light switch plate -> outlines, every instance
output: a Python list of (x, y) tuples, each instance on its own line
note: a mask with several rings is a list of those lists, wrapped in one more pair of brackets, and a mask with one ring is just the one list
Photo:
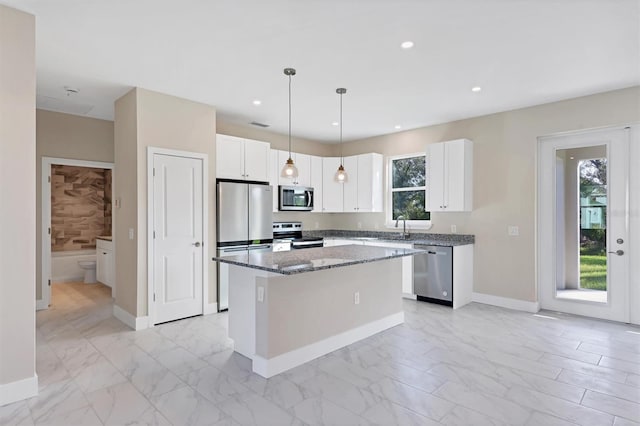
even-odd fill
[(134, 230), (133, 228), (129, 228), (128, 231), (128, 236), (130, 240), (133, 240), (134, 238)]
[(455, 225), (451, 225), (451, 233), (456, 233), (457, 231), (457, 226)]
[(519, 228), (520, 227), (511, 225), (509, 226), (508, 227), (508, 235), (511, 236), (519, 236)]
[(258, 286), (257, 289), (257, 301), (259, 302), (263, 302), (264, 300), (264, 287), (260, 286)]

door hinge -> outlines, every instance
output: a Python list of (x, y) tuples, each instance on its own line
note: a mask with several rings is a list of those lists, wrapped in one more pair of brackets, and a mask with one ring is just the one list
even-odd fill
[(153, 239), (157, 238), (156, 237), (156, 233), (154, 229), (153, 234)]
[(51, 229), (49, 226), (48, 231), (48, 235), (51, 235)]
[(156, 299), (156, 295), (154, 292), (153, 296), (153, 300), (155, 303)]
[(51, 281), (49, 278), (48, 282), (48, 286), (51, 286)]
[(153, 171), (153, 175), (155, 178), (156, 172), (156, 170), (154, 166)]
[(51, 176), (48, 176), (48, 183), (51, 183)]

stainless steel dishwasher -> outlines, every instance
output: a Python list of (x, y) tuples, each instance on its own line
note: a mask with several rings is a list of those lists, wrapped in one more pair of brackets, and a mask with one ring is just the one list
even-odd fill
[(418, 300), (441, 304), (449, 306), (453, 306), (453, 247), (449, 246), (437, 246), (415, 245), (416, 249), (426, 250), (426, 253), (416, 255), (413, 257), (414, 267), (413, 271), (414, 291)]

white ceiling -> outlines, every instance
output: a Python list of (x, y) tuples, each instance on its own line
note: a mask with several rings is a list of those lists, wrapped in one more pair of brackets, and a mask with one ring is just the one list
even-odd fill
[[(287, 79), (282, 68), (293, 67), (299, 72), (293, 79), (293, 135), (333, 143), (338, 139), (338, 129), (330, 124), (338, 119), (338, 86), (349, 89), (344, 98), (344, 140), (397, 132), (394, 126), (400, 124), (403, 130), (626, 87), (640, 84), (640, 0), (269, 0), (0, 0), (3, 4), (36, 14), (38, 96), (63, 100), (48, 105), (63, 105), (68, 102), (94, 106), (86, 115), (113, 120), (113, 101), (136, 86), (213, 105), (221, 118), (240, 123), (255, 121), (269, 124), (274, 132), (287, 133)], [(67, 97), (63, 86), (79, 88), (79, 94)], [(400, 42), (411, 39), (416, 47), (402, 51)], [(481, 93), (471, 93), (471, 86), (482, 86)], [(263, 101), (259, 108), (252, 104), (254, 98)]]

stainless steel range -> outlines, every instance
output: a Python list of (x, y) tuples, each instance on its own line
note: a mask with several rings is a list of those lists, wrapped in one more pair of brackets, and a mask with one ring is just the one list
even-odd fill
[(302, 222), (273, 222), (273, 251), (284, 251), (309, 248), (318, 247), (323, 247), (324, 243), (322, 237), (303, 237), (302, 230)]

